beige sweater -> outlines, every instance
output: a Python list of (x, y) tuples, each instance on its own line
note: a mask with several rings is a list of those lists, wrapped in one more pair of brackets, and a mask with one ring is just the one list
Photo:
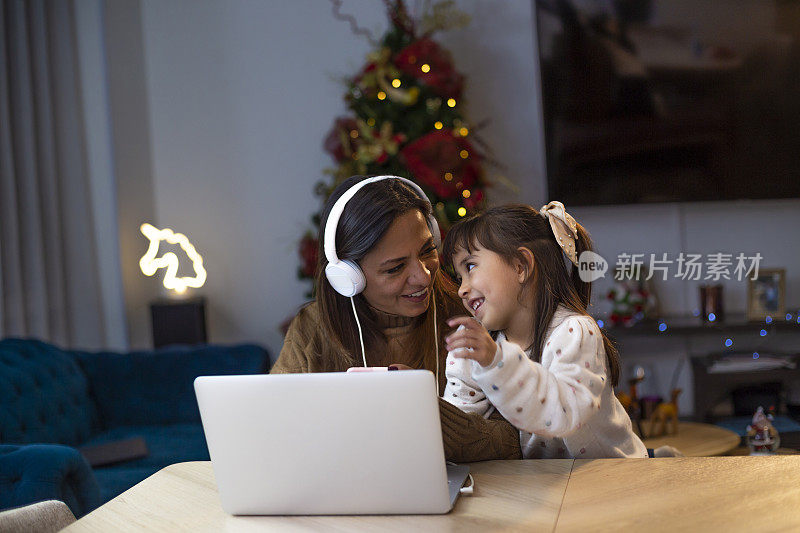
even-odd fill
[[(455, 406), (440, 400), (440, 412), (445, 453), (447, 459), (456, 462), (467, 462), (488, 460), (521, 458), (519, 432), (498, 414), (485, 420), (481, 415), (464, 413)], [(328, 346), (330, 342), (325, 336), (319, 320), (319, 312), (315, 301), (300, 310), (290, 325), (279, 357), (272, 369), (271, 373), (297, 373), (342, 371), (329, 358), (323, 357), (323, 346)], [(379, 362), (385, 364), (403, 362), (399, 355), (415, 332), (416, 326), (414, 319), (381, 313), (377, 313), (388, 340), (386, 360)], [(446, 351), (440, 338), (441, 369), (443, 369)], [(439, 392), (443, 391), (445, 383), (444, 371), (440, 373)], [(369, 361), (376, 366), (380, 363)]]

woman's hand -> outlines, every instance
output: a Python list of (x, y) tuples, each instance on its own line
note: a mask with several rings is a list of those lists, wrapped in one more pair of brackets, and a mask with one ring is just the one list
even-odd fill
[(447, 321), (448, 325), (456, 328), (463, 325), (465, 327), (445, 337), (446, 347), (456, 358), (466, 358), (475, 360), (482, 366), (486, 367), (492, 363), (498, 348), (496, 343), (485, 328), (472, 317), (462, 316), (452, 318)]

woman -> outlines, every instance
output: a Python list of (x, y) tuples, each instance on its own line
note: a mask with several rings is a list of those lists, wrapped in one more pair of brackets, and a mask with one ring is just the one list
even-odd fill
[[(440, 271), (436, 240), (431, 231), (431, 204), (401, 179), (393, 178), (376, 181), (363, 186), (346, 202), (336, 224), (328, 233), (335, 235), (332, 262), (349, 261), (363, 273), (364, 289), (350, 298), (335, 290), (325, 272), (330, 262), (325, 253), (325, 228), (337, 199), (367, 177), (353, 176), (338, 186), (326, 203), (321, 222), (319, 264), (316, 282), (317, 299), (300, 310), (290, 325), (283, 347), (271, 373), (290, 373), (342, 371), (355, 366), (396, 366), (434, 371), (444, 364), (446, 353), (443, 342), (447, 318), (464, 312), (453, 285)], [(449, 403), (439, 400), (445, 455), (449, 460), (464, 462), (521, 457), (518, 432), (499, 415), (486, 419), (478, 415), (465, 413)], [(444, 370), (438, 372), (440, 396), (445, 386)]]

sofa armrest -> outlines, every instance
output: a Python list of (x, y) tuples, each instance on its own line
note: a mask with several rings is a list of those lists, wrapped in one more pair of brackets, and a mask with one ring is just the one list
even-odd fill
[(57, 533), (76, 521), (75, 516), (64, 502), (57, 500), (48, 500), (0, 512), (0, 531), (8, 533), (25, 533), (34, 531), (40, 533)]
[(91, 468), (81, 454), (74, 448), (62, 445), (42, 444), (28, 445), (0, 445), (0, 510), (53, 499), (64, 501), (76, 517), (80, 517), (97, 507), (100, 503), (100, 492), (98, 483)]
[(218, 346), (210, 345), (195, 346), (171, 346), (157, 350), (126, 353), (101, 352), (97, 353), (75, 352), (79, 362), (89, 381), (90, 389), (103, 425), (108, 428), (120, 426), (159, 425), (193, 422), (201, 423), (193, 386), (194, 378), (204, 375), (254, 374), (264, 372), (269, 363), (269, 356), (265, 348), (255, 345)]

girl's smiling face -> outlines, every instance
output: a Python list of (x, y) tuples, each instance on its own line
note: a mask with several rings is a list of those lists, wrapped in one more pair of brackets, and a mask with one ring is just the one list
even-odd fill
[[(477, 246), (471, 250), (458, 248), (453, 258), (454, 267), (461, 281), (458, 293), (465, 307), (490, 331), (504, 331), (510, 341), (514, 336), (514, 342), (523, 343), (529, 335), (531, 320), (531, 307), (523, 296), (523, 288), (530, 269), (515, 259), (510, 264), (497, 253)], [(524, 349), (528, 344), (521, 344)], [(520, 339), (521, 334), (525, 339)]]
[(379, 242), (359, 262), (366, 279), (366, 286), (363, 294), (369, 305), (381, 311), (391, 314), (412, 317), (418, 316), (426, 311), (430, 303), (430, 296), (434, 277), (439, 267), (438, 253), (429, 228), (421, 212), (415, 209), (397, 217)]

